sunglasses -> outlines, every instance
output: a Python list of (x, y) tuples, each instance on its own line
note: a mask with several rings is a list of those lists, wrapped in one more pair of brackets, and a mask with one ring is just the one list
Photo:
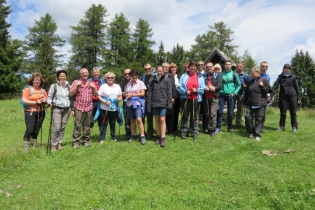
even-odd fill
[(148, 69), (143, 69), (146, 71), (151, 71), (151, 68), (146, 68)]
[(197, 64), (197, 66), (203, 66), (205, 64)]
[(137, 77), (139, 75), (136, 74), (134, 74), (130, 76), (134, 77)]
[(263, 67), (269, 67), (267, 66), (260, 66)]
[(127, 76), (125, 75), (130, 75), (130, 73), (126, 73), (123, 75)]
[(216, 70), (220, 70), (220, 68), (213, 68)]
[(212, 68), (214, 66), (206, 66), (206, 68)]
[(114, 77), (107, 77), (107, 79), (114, 79)]

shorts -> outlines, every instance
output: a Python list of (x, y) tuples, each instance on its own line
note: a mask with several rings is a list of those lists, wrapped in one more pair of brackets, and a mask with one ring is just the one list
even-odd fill
[(142, 118), (143, 114), (142, 111), (142, 107), (139, 105), (137, 105), (137, 108), (133, 108), (133, 106), (128, 107), (127, 105), (127, 119), (133, 119)]
[(154, 116), (166, 116), (167, 114), (167, 109), (166, 108), (158, 107), (154, 107), (156, 108), (152, 108), (152, 112)]

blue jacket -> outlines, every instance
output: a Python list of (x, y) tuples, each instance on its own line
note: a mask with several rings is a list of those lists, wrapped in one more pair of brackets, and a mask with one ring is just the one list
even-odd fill
[[(143, 119), (145, 116), (145, 100), (144, 102), (143, 98), (139, 97), (130, 97), (132, 98), (128, 99), (132, 101), (132, 106), (133, 108), (137, 108), (136, 102), (139, 102), (140, 103), (143, 115)], [(124, 98), (125, 106), (125, 112), (127, 111), (126, 102), (129, 100), (125, 99)]]
[[(189, 73), (185, 73), (180, 77), (178, 89), (178, 93), (180, 94), (180, 99), (184, 99), (188, 98), (188, 95), (186, 94), (187, 90), (187, 86), (186, 85), (188, 81), (189, 77)], [(205, 84), (205, 82), (203, 76), (201, 74), (197, 74), (198, 78), (198, 83), (199, 85), (197, 90), (198, 96), (198, 102), (201, 102), (202, 100), (202, 96), (204, 92)]]

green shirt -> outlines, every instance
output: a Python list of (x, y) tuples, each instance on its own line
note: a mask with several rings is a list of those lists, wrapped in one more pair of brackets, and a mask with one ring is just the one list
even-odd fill
[(237, 95), (241, 87), (241, 84), (238, 75), (230, 69), (231, 70), (224, 70), (222, 73), (222, 86), (220, 90), (220, 94), (223, 95), (231, 95), (229, 94)]

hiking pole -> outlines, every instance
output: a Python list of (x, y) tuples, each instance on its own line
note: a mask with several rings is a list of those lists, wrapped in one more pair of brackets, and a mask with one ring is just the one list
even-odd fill
[[(183, 113), (185, 110), (188, 99), (188, 97), (187, 97), (183, 108), (181, 112), (181, 118), (179, 122), (178, 123), (177, 127), (180, 128), (180, 125), (182, 121), (183, 115)], [(176, 137), (176, 136), (175, 134), (174, 137), (174, 141)]]
[[(194, 120), (196, 120), (195, 117), (195, 105), (194, 92), (193, 93), (193, 116), (191, 117), (193, 117), (192, 121), (193, 123), (193, 127), (195, 126), (194, 123), (195, 124)], [(194, 131), (193, 136), (193, 141), (195, 141), (195, 135), (194, 135), (196, 131), (195, 130), (194, 128), (193, 129), (193, 133)], [(194, 89), (194, 86), (193, 87)]]
[[(42, 125), (40, 129), (41, 133), (40, 146), (41, 149), (42, 145)], [(44, 112), (44, 106), (42, 104), (42, 109)], [(42, 123), (43, 125), (43, 122)]]
[[(105, 114), (102, 121), (101, 134), (103, 130), (104, 129), (104, 125), (106, 120), (107, 112), (107, 110), (105, 110)], [(104, 140), (106, 140), (106, 136), (105, 134)], [(105, 133), (106, 131), (108, 129), (105, 129)], [(102, 139), (101, 138), (101, 140), (102, 140)]]
[(51, 106), (51, 116), (50, 121), (49, 132), (47, 145), (46, 150), (46, 154), (47, 156), (51, 156), (51, 132), (52, 128), (53, 116), (53, 106)]

